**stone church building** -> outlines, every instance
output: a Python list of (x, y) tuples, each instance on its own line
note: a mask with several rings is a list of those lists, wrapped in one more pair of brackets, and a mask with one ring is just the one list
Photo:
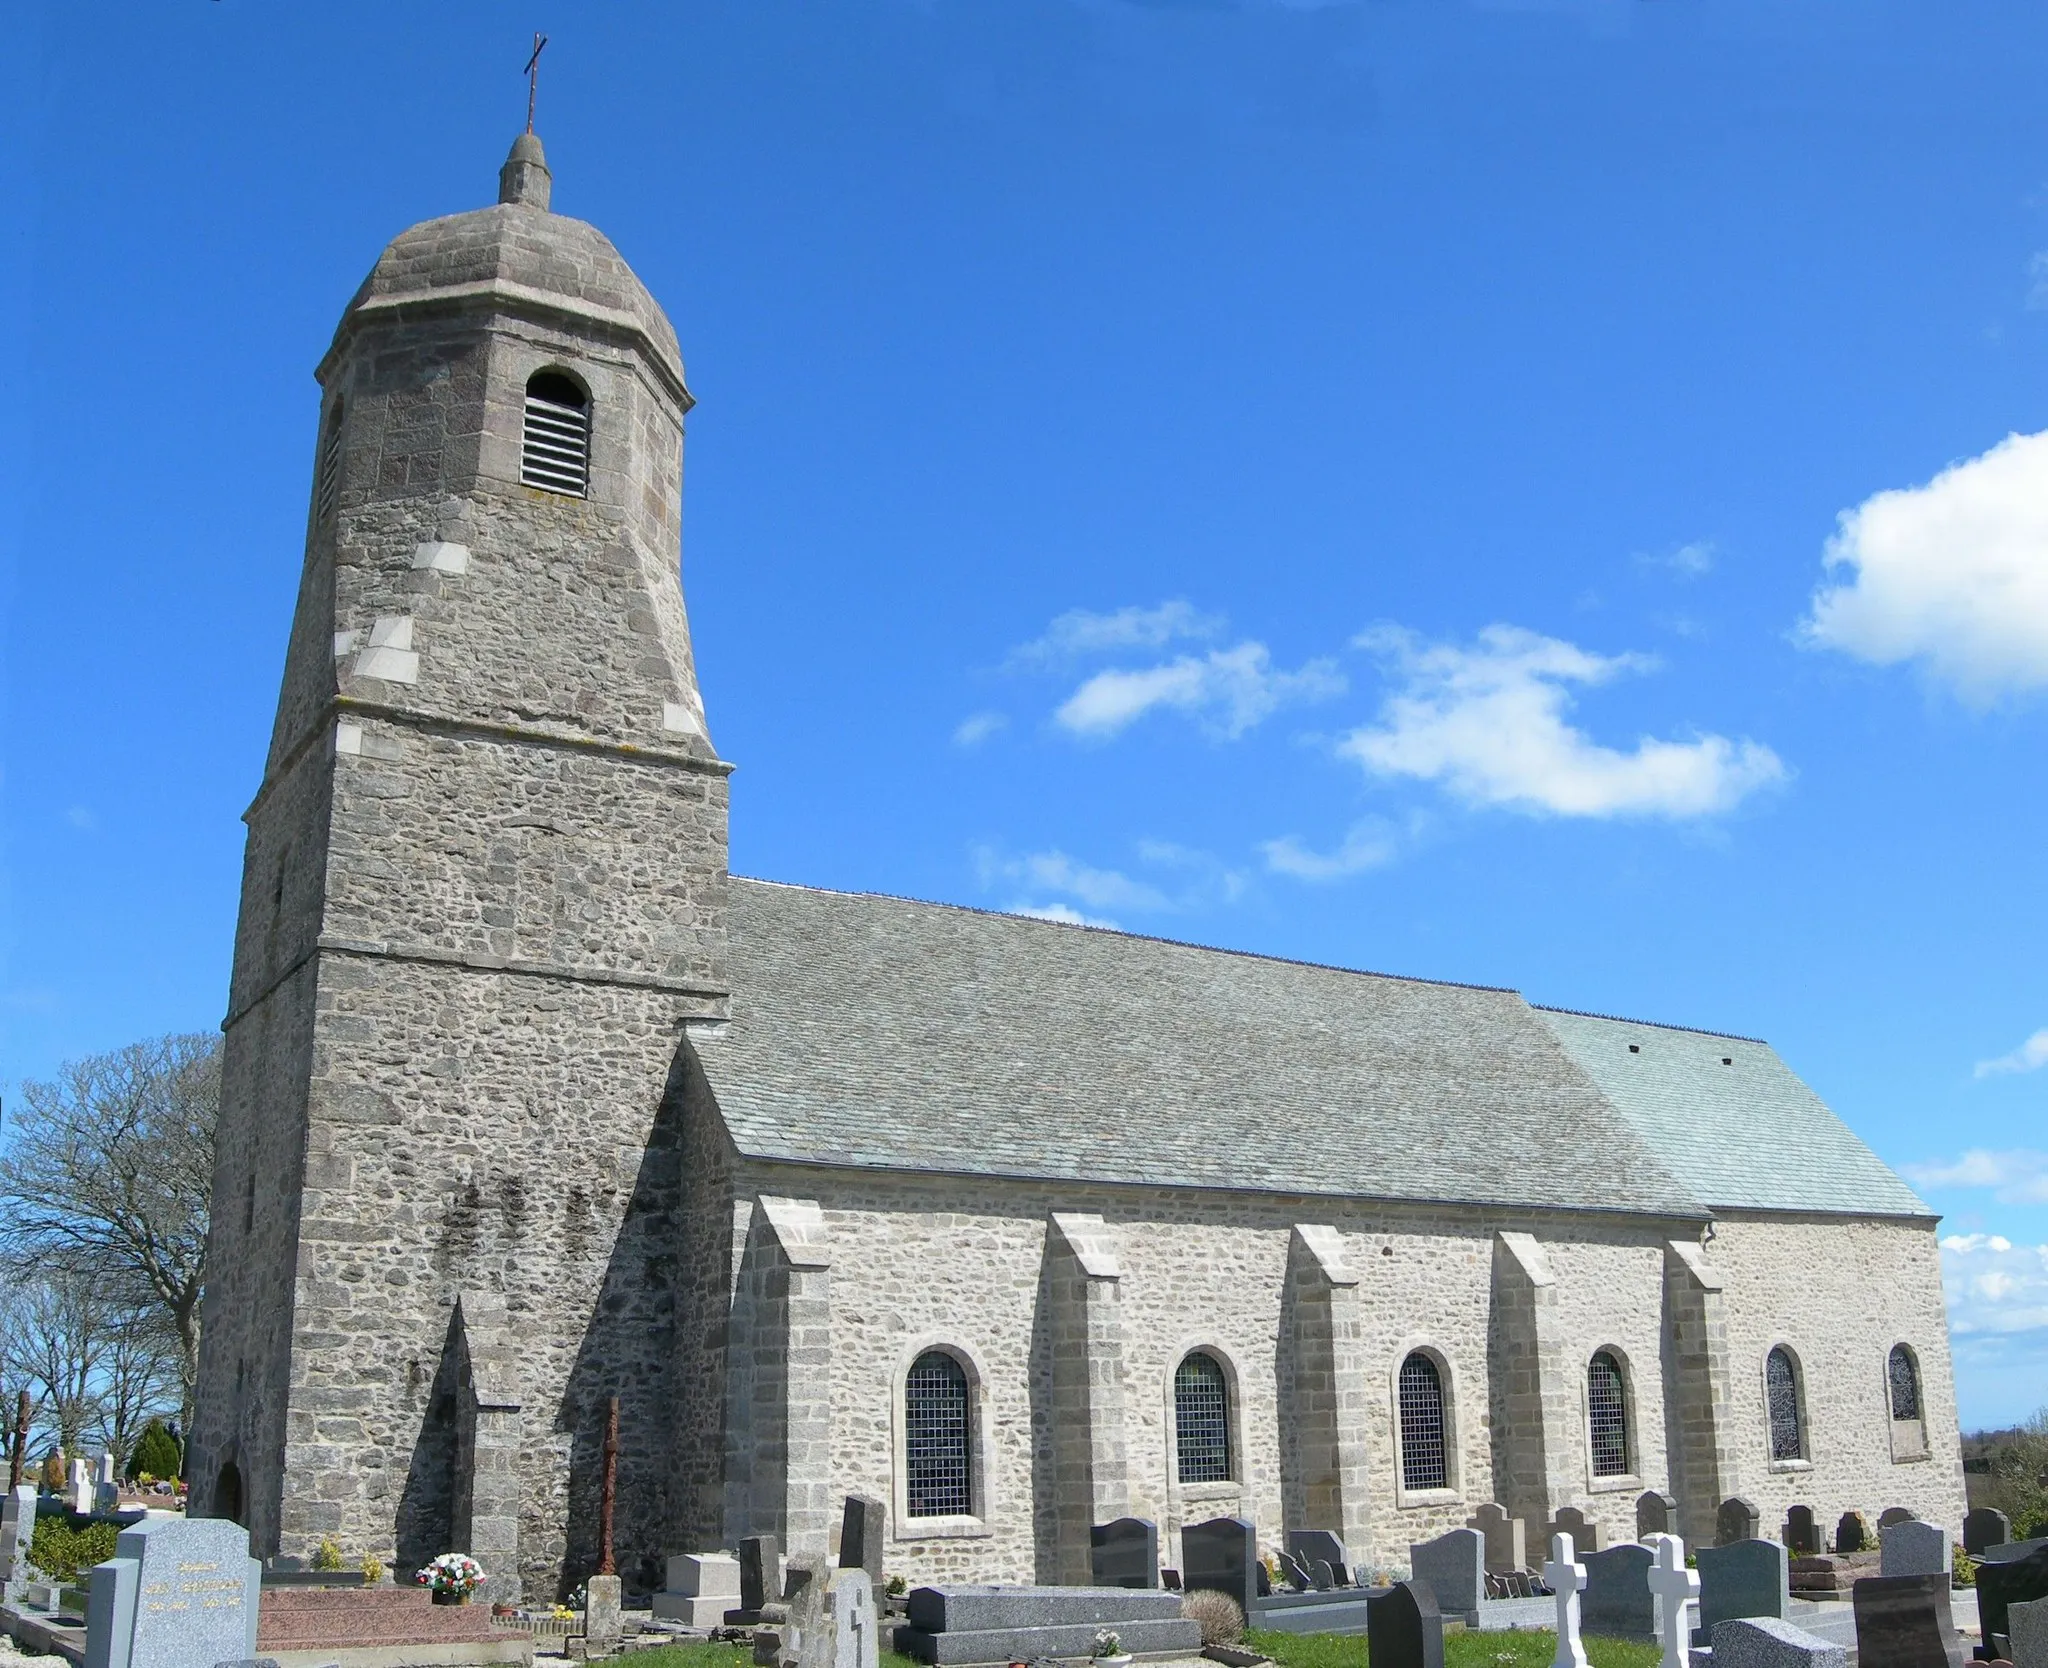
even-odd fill
[(378, 257), (324, 355), (303, 570), (270, 752), (252, 805), (231, 990), (192, 1474), (195, 1508), (245, 1521), (261, 1554), (306, 1559), (325, 1536), (409, 1569), (450, 1547), (474, 1552), (500, 1592), (552, 1599), (593, 1570), (606, 1410), (620, 1402), (616, 1542), (629, 1589), (660, 1586), (663, 1557), (773, 1531), (794, 1551), (829, 1552), (844, 1493), (888, 1501), (890, 1569), (917, 1579), (1086, 1580), (1090, 1525), (1128, 1514), (1157, 1519), (1169, 1563), (1182, 1525), (1239, 1512), (1276, 1546), (1288, 1529), (1331, 1529), (1369, 1566), (1496, 1503), (1537, 1525), (1569, 1504), (1627, 1539), (1640, 1491), (1669, 1490), (1688, 1539), (1710, 1541), (1718, 1502), (1746, 1495), (1772, 1532), (1792, 1504), (1959, 1521), (1964, 1499), (1934, 1216), (1762, 1042), (1534, 1007), (1513, 991), (1374, 975), (959, 908), (740, 878), (727, 870), (727, 778), (700, 700), (679, 573), (685, 373), (669, 319), (598, 230), (550, 211), (551, 173), (530, 134), (513, 146), (494, 206), (413, 226)]

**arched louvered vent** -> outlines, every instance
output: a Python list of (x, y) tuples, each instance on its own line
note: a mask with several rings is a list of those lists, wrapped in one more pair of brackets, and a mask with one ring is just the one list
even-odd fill
[(540, 371), (526, 384), (520, 477), (522, 484), (569, 496), (587, 497), (589, 452), (589, 400), (580, 387), (559, 372)]
[(316, 472), (315, 519), (323, 522), (332, 511), (338, 491), (342, 459), (343, 405), (337, 398), (329, 413)]

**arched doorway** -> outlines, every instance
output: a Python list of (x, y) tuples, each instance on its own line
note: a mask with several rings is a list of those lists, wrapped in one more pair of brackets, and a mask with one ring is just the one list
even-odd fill
[(246, 1528), (242, 1482), (238, 1468), (231, 1460), (221, 1466), (213, 1491), (211, 1515), (217, 1518), (230, 1519)]

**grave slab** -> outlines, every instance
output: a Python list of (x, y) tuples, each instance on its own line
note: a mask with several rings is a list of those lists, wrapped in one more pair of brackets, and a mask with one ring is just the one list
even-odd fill
[(1849, 1654), (1845, 1647), (1820, 1638), (1784, 1620), (1773, 1618), (1732, 1619), (1719, 1624), (1712, 1635), (1712, 1668), (1848, 1668)]
[(1835, 1549), (1838, 1553), (1851, 1554), (1866, 1550), (1869, 1537), (1865, 1522), (1860, 1512), (1850, 1511), (1844, 1513), (1838, 1520), (1835, 1532)]
[(27, 1553), (32, 1542), (37, 1509), (37, 1490), (25, 1482), (0, 1497), (0, 1597), (11, 1603), (19, 1597), (26, 1582)]
[(1635, 1508), (1636, 1533), (1639, 1541), (1650, 1535), (1675, 1533), (1677, 1526), (1677, 1501), (1673, 1495), (1652, 1489), (1638, 1496)]
[(883, 1567), (887, 1537), (887, 1509), (880, 1499), (864, 1495), (849, 1495), (844, 1500), (839, 1557), (839, 1567), (864, 1569), (877, 1589), (886, 1581)]
[(873, 1582), (867, 1568), (843, 1566), (832, 1578), (826, 1593), (832, 1639), (831, 1668), (879, 1668), (880, 1624)]
[[(1092, 1656), (1095, 1637), (1103, 1623), (990, 1630), (952, 1630), (934, 1633), (906, 1624), (894, 1632), (894, 1649), (914, 1659), (943, 1668), (962, 1668), (966, 1665), (1031, 1662), (1046, 1658), (1086, 1658)], [(1200, 1625), (1188, 1618), (1115, 1622), (1124, 1650), (1136, 1654), (1198, 1655), (1201, 1649)]]
[(932, 1633), (1026, 1629), (1053, 1626), (1097, 1627), (1145, 1620), (1180, 1619), (1181, 1605), (1178, 1596), (1165, 1591), (1106, 1587), (1032, 1587), (950, 1584), (912, 1588), (907, 1599), (907, 1620), (912, 1627)]
[(1499, 1574), (1527, 1568), (1526, 1531), (1523, 1520), (1512, 1518), (1499, 1503), (1487, 1502), (1479, 1507), (1467, 1525), (1480, 1533), (1485, 1539), (1485, 1568), (1488, 1573)]

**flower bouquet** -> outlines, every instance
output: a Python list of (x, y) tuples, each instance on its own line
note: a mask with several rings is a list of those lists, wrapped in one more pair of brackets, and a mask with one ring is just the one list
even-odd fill
[(1124, 1651), (1119, 1635), (1115, 1631), (1103, 1630), (1096, 1635), (1092, 1657), (1098, 1668), (1108, 1664), (1112, 1668), (1123, 1668), (1132, 1662), (1132, 1656)]
[(450, 1552), (438, 1556), (418, 1572), (415, 1579), (418, 1584), (430, 1588), (434, 1604), (465, 1604), (483, 1580), (483, 1570), (473, 1559), (462, 1553)]

